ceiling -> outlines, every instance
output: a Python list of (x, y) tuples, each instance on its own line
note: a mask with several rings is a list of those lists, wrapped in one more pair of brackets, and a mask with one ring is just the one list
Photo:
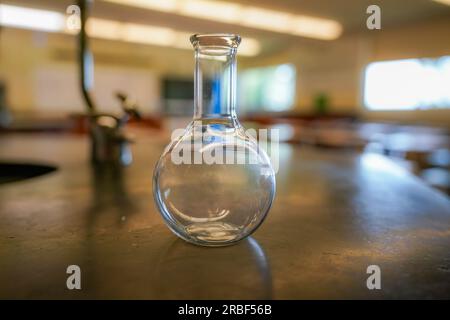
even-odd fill
[[(382, 28), (387, 28), (397, 25), (415, 22), (441, 16), (450, 16), (450, 7), (430, 0), (338, 0), (231, 0), (239, 3), (283, 11), (296, 14), (302, 14), (319, 17), (333, 19), (341, 23), (344, 28), (344, 34), (366, 30), (366, 8), (370, 5), (376, 3), (381, 7), (382, 15)], [(318, 44), (324, 41), (305, 38), (241, 26), (237, 26), (172, 14), (153, 11), (95, 0), (91, 15), (101, 18), (168, 27), (183, 31), (196, 32), (224, 32), (236, 33), (257, 38), (263, 44), (263, 51), (268, 52), (287, 45), (295, 38), (296, 43), (303, 44)], [(3, 3), (55, 10), (65, 12), (66, 8), (76, 1), (70, 0), (2, 0)]]
[[(341, 23), (347, 32), (356, 29), (365, 27), (365, 22), (367, 17), (366, 9), (370, 4), (375, 4), (379, 5), (382, 11), (382, 24), (388, 26), (421, 20), (444, 15), (450, 15), (450, 7), (430, 0), (338, 0), (280, 0), (276, 1), (270, 0), (232, 0), (227, 2), (233, 2), (279, 10), (292, 13), (301, 14), (333, 19)], [(99, 15), (117, 16), (119, 18), (129, 20), (137, 20), (141, 21), (144, 16), (148, 22), (154, 17), (151, 11), (102, 2), (101, 0), (94, 0), (94, 14)], [(10, 4), (47, 8), (54, 8), (59, 10), (63, 10), (68, 6), (76, 2), (72, 0), (4, 0), (3, 3), (12, 3)], [(170, 23), (177, 24), (177, 20), (183, 20), (183, 17), (178, 16), (174, 17), (169, 14), (154, 12), (155, 13), (169, 19), (163, 19), (165, 24)], [(203, 21), (198, 19), (184, 18), (191, 21), (192, 25), (198, 24), (202, 25)]]
[(382, 24), (386, 26), (390, 26), (407, 22), (416, 21), (442, 15), (450, 15), (450, 6), (443, 5), (430, 0), (326, 0), (283, 0), (279, 1), (267, 0), (232, 0), (236, 2), (271, 8), (295, 13), (334, 19), (342, 23), (346, 31), (351, 31), (352, 29), (365, 28), (366, 15), (366, 9), (369, 5), (376, 4), (380, 6), (382, 13)]

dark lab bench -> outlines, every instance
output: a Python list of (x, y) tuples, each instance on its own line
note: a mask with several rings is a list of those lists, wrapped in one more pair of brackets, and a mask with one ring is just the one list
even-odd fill
[[(277, 176), (277, 197), (266, 221), (252, 237), (233, 246), (220, 248), (195, 247), (176, 238), (165, 226), (155, 207), (152, 196), (152, 170), (166, 142), (162, 136), (151, 132), (139, 132), (134, 147), (134, 164), (122, 170), (103, 168), (93, 169), (88, 162), (88, 143), (83, 136), (42, 134), (12, 134), (0, 137), (0, 159), (44, 162), (57, 165), (58, 171), (32, 179), (0, 185), (0, 298), (73, 298), (204, 299), (234, 299), (369, 298), (450, 298), (450, 201), (446, 196), (432, 189), (382, 156), (352, 152), (285, 145), (280, 146), (280, 170)], [(70, 265), (80, 265), (82, 275), (81, 290), (66, 290), (66, 268)], [(381, 290), (369, 290), (366, 285), (369, 265), (378, 265), (381, 271)]]

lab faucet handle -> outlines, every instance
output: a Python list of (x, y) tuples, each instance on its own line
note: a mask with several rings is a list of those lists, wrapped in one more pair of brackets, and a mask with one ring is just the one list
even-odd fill
[(129, 120), (129, 118), (134, 118), (139, 120), (141, 119), (141, 115), (136, 101), (129, 98), (128, 95), (122, 92), (116, 92), (116, 96), (119, 100), (121, 103), (122, 109), (124, 110), (125, 114), (122, 118), (122, 122), (125, 122)]

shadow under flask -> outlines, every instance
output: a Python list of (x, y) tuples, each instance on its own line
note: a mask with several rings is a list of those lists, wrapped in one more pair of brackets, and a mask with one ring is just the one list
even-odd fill
[(194, 98), (194, 116), (192, 121), (179, 135), (173, 134), (171, 143), (166, 147), (155, 168), (153, 179), (153, 193), (157, 206), (169, 228), (177, 235), (187, 241), (198, 245), (211, 246), (221, 246), (231, 244), (248, 236), (260, 226), (270, 209), (275, 193), (275, 175), (268, 156), (258, 145), (256, 139), (246, 133), (237, 118), (235, 110), (236, 82), (236, 53), (240, 40), (240, 36), (231, 34), (197, 34), (190, 37), (195, 51)]

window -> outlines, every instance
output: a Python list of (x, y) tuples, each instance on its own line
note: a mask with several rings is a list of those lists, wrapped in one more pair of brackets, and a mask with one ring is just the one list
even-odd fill
[(365, 71), (364, 94), (364, 105), (371, 110), (405, 110), (450, 108), (450, 55), (435, 59), (413, 59), (379, 62), (375, 62), (368, 65)]
[(276, 66), (250, 69), (241, 72), (238, 78), (239, 83), (238, 98), (238, 111), (248, 112), (255, 111), (283, 111), (288, 110), (294, 105), (296, 82), (296, 76), (295, 67), (289, 63)]

